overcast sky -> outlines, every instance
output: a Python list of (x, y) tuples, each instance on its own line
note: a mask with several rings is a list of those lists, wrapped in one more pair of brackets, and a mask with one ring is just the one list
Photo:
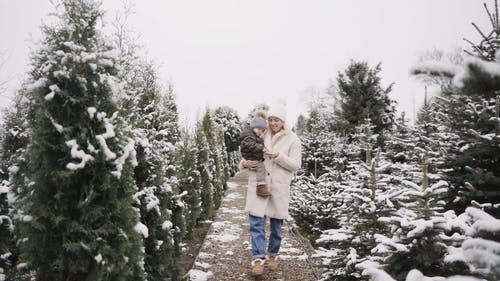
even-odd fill
[[(159, 63), (162, 81), (173, 83), (182, 120), (193, 122), (198, 112), (208, 106), (212, 108), (225, 104), (235, 109), (243, 116), (257, 103), (285, 99), (288, 107), (288, 121), (294, 123), (299, 113), (305, 112), (306, 90), (312, 88), (323, 91), (351, 59), (368, 61), (372, 65), (382, 61), (383, 85), (396, 82), (391, 97), (399, 103), (399, 109), (412, 117), (423, 101), (423, 87), (407, 73), (417, 59), (420, 52), (435, 48), (448, 49), (466, 46), (463, 37), (478, 41), (480, 37), (469, 23), (474, 22), (489, 31), (489, 25), (482, 6), (483, 0), (317, 0), (202, 0), (198, 1), (182, 0), (142, 0), (132, 1), (135, 12), (128, 22), (141, 36), (139, 42), (147, 49), (148, 56)], [(0, 0), (0, 52), (5, 53), (6, 61), (0, 71), (0, 82), (7, 81), (7, 91), (0, 95), (0, 106), (7, 106), (12, 95), (23, 80), (28, 69), (30, 48), (34, 46), (32, 41), (40, 38), (39, 25), (53, 9), (48, 0)], [(122, 6), (121, 0), (105, 0), (103, 6), (107, 13), (106, 20), (111, 21)]]

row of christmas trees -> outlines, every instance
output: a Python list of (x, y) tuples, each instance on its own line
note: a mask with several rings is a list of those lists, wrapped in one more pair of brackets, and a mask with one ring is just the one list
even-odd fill
[(138, 56), (138, 47), (123, 26), (111, 37), (102, 33), (103, 13), (97, 0), (63, 0), (56, 9), (57, 24), (43, 26), (43, 39), (33, 55), (29, 77), (15, 98), (15, 106), (5, 112), (2, 127), (0, 154), (0, 280), (180, 280), (182, 275), (177, 263), (181, 253), (181, 243), (190, 238), (198, 222), (208, 219), (220, 203), (228, 179), (238, 162), (237, 143), (239, 132), (239, 120), (234, 110), (223, 108), (206, 112), (194, 130), (179, 128), (177, 109), (171, 87), (162, 88), (154, 64)]
[(430, 101), (426, 100), (413, 127), (403, 115), (395, 119), (392, 103), (387, 97), (390, 87), (384, 89), (380, 86), (378, 74), (380, 67), (371, 68), (365, 63), (353, 62), (337, 79), (337, 84), (312, 104), (309, 117), (300, 119), (296, 126), (304, 144), (305, 171), (294, 184), (291, 208), (297, 223), (311, 238), (319, 249), (317, 254), (327, 268), (323, 277), (327, 280), (422, 280), (427, 276), (442, 276), (465, 275), (452, 280), (500, 280), (500, 89), (500, 54), (498, 13), (487, 12), (493, 26), (491, 33), (481, 33), (483, 40), (474, 46), (467, 59), (447, 61), (442, 57), (428, 56), (411, 71), (427, 82), (432, 81), (438, 85), (441, 93)]

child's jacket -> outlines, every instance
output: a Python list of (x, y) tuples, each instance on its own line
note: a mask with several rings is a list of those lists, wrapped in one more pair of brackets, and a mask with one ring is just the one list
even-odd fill
[(243, 158), (247, 160), (256, 160), (260, 161), (263, 160), (264, 152), (263, 154), (264, 144), (264, 140), (255, 134), (253, 130), (248, 125), (244, 127), (240, 136), (240, 151)]

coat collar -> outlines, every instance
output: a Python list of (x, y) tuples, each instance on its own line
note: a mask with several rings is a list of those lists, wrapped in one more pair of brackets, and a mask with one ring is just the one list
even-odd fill
[(271, 140), (272, 144), (274, 144), (281, 138), (291, 133), (291, 131), (287, 124), (285, 123), (282, 130), (274, 135), (271, 134), (271, 131), (269, 127), (267, 133), (269, 137)]

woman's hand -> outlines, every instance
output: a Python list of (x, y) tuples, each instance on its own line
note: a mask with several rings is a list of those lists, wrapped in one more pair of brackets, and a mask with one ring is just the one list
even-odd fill
[(252, 170), (257, 169), (259, 162), (260, 161), (254, 160), (245, 160), (243, 163), (243, 165), (244, 167)]
[(265, 152), (265, 155), (267, 155), (272, 159), (273, 159), (279, 156), (279, 152), (276, 152), (270, 151), (269, 150)]

